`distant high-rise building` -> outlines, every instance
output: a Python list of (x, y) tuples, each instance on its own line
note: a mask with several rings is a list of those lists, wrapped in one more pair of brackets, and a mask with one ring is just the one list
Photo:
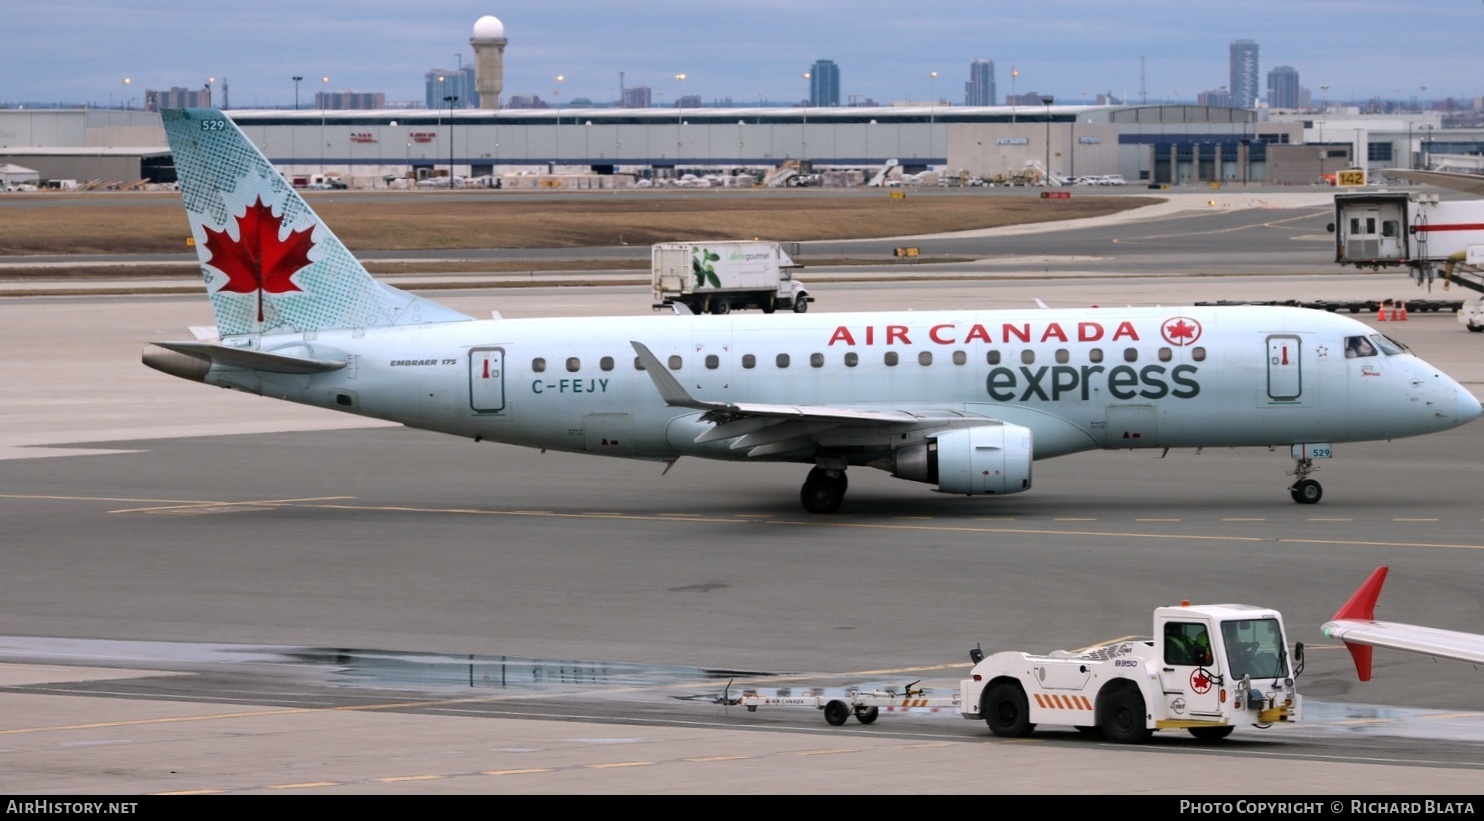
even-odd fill
[(652, 104), (652, 95), (651, 88), (647, 86), (631, 86), (623, 89), (622, 107), (639, 109), (650, 108)]
[(1255, 109), (1259, 95), (1259, 47), (1256, 41), (1248, 39), (1239, 39), (1230, 44), (1230, 82), (1229, 87), (1233, 106), (1246, 109)]
[(1267, 74), (1267, 96), (1269, 109), (1296, 109), (1300, 107), (1300, 92), (1299, 75), (1296, 69), (1290, 66), (1277, 66)]
[(968, 81), (965, 85), (965, 106), (995, 106), (997, 97), (994, 67), (993, 61), (976, 59), (970, 63), (970, 76)]
[(381, 92), (317, 92), (315, 96), (315, 108), (323, 110), (377, 110), (386, 108), (385, 94)]
[(475, 66), (471, 65), (455, 70), (434, 69), (425, 74), (426, 106), (431, 109), (450, 107), (444, 99), (447, 95), (459, 98), (453, 104), (453, 108), (480, 108), (480, 100), (476, 85), (476, 75)]
[(817, 107), (824, 106), (838, 106), (840, 101), (840, 88), (839, 71), (834, 61), (822, 59), (815, 62), (810, 71), (809, 105)]
[(157, 112), (165, 108), (176, 108), (207, 107), (211, 105), (210, 92), (204, 88), (199, 90), (177, 87), (173, 87), (167, 90), (145, 90), (145, 107), (147, 111)]

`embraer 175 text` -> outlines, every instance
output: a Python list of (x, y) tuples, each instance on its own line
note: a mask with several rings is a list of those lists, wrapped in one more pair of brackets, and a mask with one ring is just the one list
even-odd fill
[(1393, 439), (1452, 429), (1479, 416), (1480, 404), (1470, 392), (1398, 343), (1355, 320), (1315, 310), (1262, 306), (912, 312), (479, 320), (374, 280), (238, 128), (220, 110), (190, 109), (162, 112), (217, 326), (196, 341), (155, 343), (143, 354), (146, 365), (181, 378), (474, 439), (565, 451), (671, 462), (683, 456), (812, 464), (801, 495), (807, 511), (827, 514), (841, 506), (850, 466), (869, 466), (958, 495), (1011, 494), (1031, 488), (1032, 460), (1097, 449), (1289, 446), (1297, 465), (1290, 495), (1300, 503), (1318, 502), (1322, 489), (1309, 475), (1337, 442)]

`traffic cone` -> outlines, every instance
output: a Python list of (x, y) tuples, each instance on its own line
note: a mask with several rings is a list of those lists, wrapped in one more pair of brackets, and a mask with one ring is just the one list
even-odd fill
[(1394, 316), (1393, 319), (1399, 321), (1407, 321), (1408, 318), (1406, 306), (1404, 301), (1398, 301), (1397, 305), (1399, 306), (1399, 316)]
[(1391, 305), (1391, 300), (1385, 300), (1377, 310), (1377, 321), (1379, 322), (1387, 320), (1386, 311), (1387, 313), (1387, 307)]

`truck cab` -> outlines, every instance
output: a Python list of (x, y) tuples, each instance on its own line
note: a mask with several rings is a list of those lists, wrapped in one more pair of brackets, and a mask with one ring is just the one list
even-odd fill
[(969, 678), (960, 683), (964, 717), (985, 720), (993, 734), (1010, 737), (1028, 736), (1038, 723), (1068, 725), (1088, 733), (1100, 732), (1114, 742), (1142, 742), (1157, 730), (1184, 729), (1203, 741), (1224, 738), (1243, 722), (1263, 728), (1300, 719), (1301, 701), (1293, 682), (1302, 668), (1302, 644), (1290, 655), (1280, 612), (1274, 610), (1238, 604), (1192, 606), (1186, 603), (1154, 610), (1152, 638), (1126, 639), (1077, 651), (1058, 651), (1044, 656), (1010, 651), (978, 658)]

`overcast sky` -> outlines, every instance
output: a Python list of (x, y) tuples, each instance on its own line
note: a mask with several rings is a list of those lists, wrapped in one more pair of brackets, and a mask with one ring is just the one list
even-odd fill
[(1249, 0), (1233, 3), (1162, 0), (1072, 0), (948, 2), (944, 0), (735, 0), (728, 2), (522, 0), (482, 3), (436, 0), (262, 0), (234, 4), (180, 0), (44, 1), (7, 0), (0, 24), (0, 106), (26, 102), (117, 103), (127, 95), (139, 106), (146, 88), (201, 87), (209, 76), (229, 82), (232, 107), (292, 106), (295, 75), (304, 76), (300, 97), (310, 102), (316, 89), (386, 93), (389, 102), (423, 99), (423, 73), (471, 61), (471, 26), (485, 13), (498, 16), (506, 28), (505, 94), (534, 94), (553, 101), (561, 74), (560, 99), (617, 99), (621, 70), (627, 86), (648, 85), (665, 106), (679, 93), (699, 95), (707, 103), (729, 97), (739, 105), (807, 98), (806, 72), (817, 58), (833, 59), (840, 68), (842, 104), (855, 95), (883, 103), (940, 98), (962, 105), (970, 60), (994, 60), (1000, 99), (1012, 90), (1010, 69), (1019, 69), (1014, 91), (1035, 91), (1071, 101), (1107, 91), (1139, 102), (1141, 57), (1147, 100), (1186, 99), (1228, 84), (1228, 47), (1234, 39), (1254, 39), (1260, 45), (1260, 86), (1265, 96), (1267, 70), (1291, 64), (1317, 100), (1471, 97), (1484, 93), (1484, 1), (1436, 0), (1423, 4), (1354, 0)]

